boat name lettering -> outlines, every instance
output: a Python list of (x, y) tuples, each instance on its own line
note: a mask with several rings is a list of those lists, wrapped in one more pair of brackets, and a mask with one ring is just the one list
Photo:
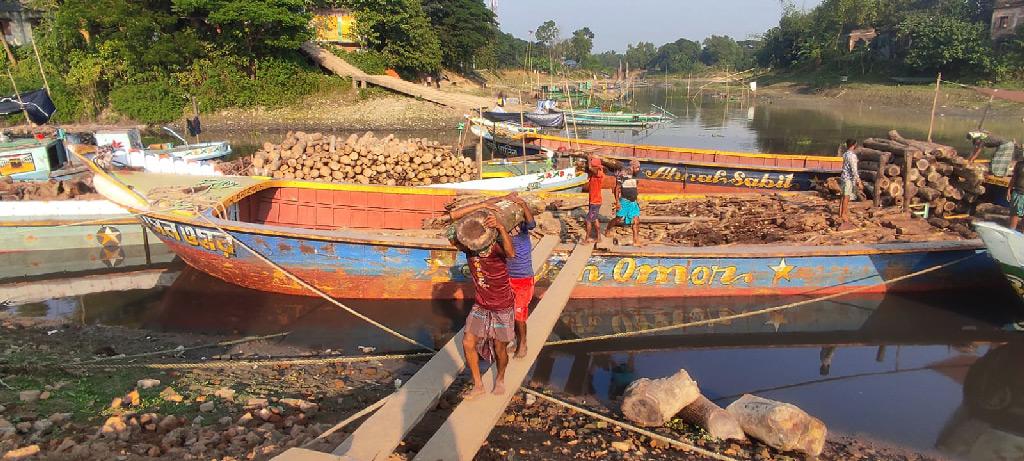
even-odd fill
[(660, 167), (655, 170), (648, 170), (642, 171), (646, 178), (683, 182), (730, 185), (734, 187), (767, 188), (788, 189), (793, 185), (794, 174), (765, 173), (759, 177), (749, 176), (745, 171), (736, 171), (730, 176), (727, 170), (718, 170), (713, 173), (686, 173), (680, 172), (679, 168), (671, 167)]
[(587, 265), (581, 275), (580, 281), (589, 282), (596, 282), (610, 278), (617, 283), (689, 285), (700, 286), (708, 286), (716, 283), (728, 286), (740, 282), (753, 283), (753, 273), (740, 274), (735, 266), (722, 266), (714, 265), (706, 266), (674, 265), (668, 266), (644, 264), (638, 264), (635, 258), (620, 258), (606, 274), (599, 265)]
[(221, 251), (226, 257), (235, 256), (234, 242), (229, 236), (220, 232), (176, 223), (146, 216), (142, 216), (143, 221), (154, 233), (197, 247), (212, 251)]

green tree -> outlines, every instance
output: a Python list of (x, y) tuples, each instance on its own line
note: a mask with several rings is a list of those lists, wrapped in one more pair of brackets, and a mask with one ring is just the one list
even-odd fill
[(347, 4), (354, 10), (356, 17), (356, 29), (365, 46), (380, 52), (387, 58), (391, 66), (403, 72), (430, 72), (438, 70), (441, 65), (442, 55), (440, 41), (422, 7), (419, 0), (347, 0)]
[(173, 11), (190, 17), (210, 42), (224, 47), (247, 61), (247, 72), (250, 78), (255, 78), (258, 59), (294, 50), (313, 36), (309, 26), (311, 15), (304, 11), (305, 0), (173, 0)]
[(440, 40), (443, 64), (450, 67), (465, 70), (479, 51), (492, 45), (496, 39), (497, 29), (494, 13), (484, 5), (483, 0), (423, 0), (423, 10), (429, 18)]
[(704, 40), (701, 61), (708, 66), (716, 66), (735, 67), (741, 63), (744, 57), (744, 49), (734, 40), (728, 36), (722, 36), (712, 35)]
[(593, 46), (594, 33), (587, 27), (582, 28), (574, 31), (569, 45), (569, 56), (576, 61), (581, 64), (589, 59)]
[(702, 48), (700, 43), (683, 38), (680, 38), (674, 42), (668, 43), (658, 48), (657, 53), (651, 61), (650, 65), (664, 71), (673, 72), (689, 72), (697, 70), (702, 66), (700, 59)]
[(899, 36), (908, 43), (904, 60), (905, 64), (918, 71), (942, 71), (949, 75), (976, 75), (988, 73), (993, 67), (993, 58), (989, 40), (984, 25), (953, 17), (939, 16), (927, 13), (919, 13), (907, 17), (899, 26)]
[(560, 35), (560, 31), (554, 20), (549, 20), (540, 25), (535, 32), (535, 39), (548, 47), (553, 47)]
[(627, 50), (625, 54), (625, 60), (629, 65), (631, 69), (635, 69), (646, 68), (651, 61), (655, 57), (657, 50), (653, 43), (647, 42), (639, 42), (635, 46), (631, 44), (627, 45)]
[(497, 35), (494, 47), (494, 60), (496, 66), (505, 68), (522, 67), (526, 65), (526, 56), (529, 51), (530, 43), (527, 41), (516, 37), (511, 34), (500, 32)]

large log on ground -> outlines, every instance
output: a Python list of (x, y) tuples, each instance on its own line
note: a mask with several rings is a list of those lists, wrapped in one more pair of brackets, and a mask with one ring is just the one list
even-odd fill
[(629, 419), (642, 426), (655, 427), (664, 425), (684, 408), (692, 403), (701, 395), (696, 382), (692, 380), (686, 371), (681, 369), (675, 374), (666, 378), (654, 379), (642, 378), (632, 383), (625, 391), (621, 412)]
[(727, 410), (735, 416), (746, 434), (782, 451), (798, 451), (817, 457), (823, 450), (827, 430), (823, 423), (794, 405), (746, 394), (728, 406)]
[(899, 134), (897, 130), (891, 130), (889, 133), (889, 138), (894, 141), (914, 147), (917, 147), (923, 150), (927, 153), (939, 153), (943, 156), (949, 157), (956, 156), (956, 151), (953, 147), (924, 141), (912, 140), (905, 138)]
[(682, 421), (702, 427), (713, 437), (723, 440), (731, 439), (740, 440), (746, 439), (745, 435), (736, 418), (730, 413), (701, 395), (694, 402), (687, 406), (677, 415)]

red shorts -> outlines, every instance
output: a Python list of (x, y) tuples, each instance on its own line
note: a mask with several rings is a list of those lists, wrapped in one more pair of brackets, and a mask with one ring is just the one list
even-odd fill
[(532, 276), (527, 278), (510, 278), (510, 283), (515, 296), (515, 321), (520, 322), (525, 322), (529, 314), (529, 306), (532, 300), (534, 293), (534, 288), (535, 282)]

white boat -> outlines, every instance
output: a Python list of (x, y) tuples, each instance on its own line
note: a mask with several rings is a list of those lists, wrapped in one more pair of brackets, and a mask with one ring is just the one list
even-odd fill
[(1003, 273), (1018, 295), (1024, 299), (1024, 234), (995, 223), (981, 221), (973, 224), (976, 231), (983, 241), (991, 257), (997, 261)]
[(575, 166), (569, 168), (549, 170), (547, 171), (516, 176), (475, 180), (456, 183), (436, 184), (421, 187), (440, 189), (495, 191), (564, 191), (580, 187), (589, 179), (585, 173), (577, 173)]
[(109, 147), (112, 151), (112, 161), (114, 165), (133, 168), (140, 168), (150, 172), (201, 175), (217, 175), (213, 165), (207, 161), (227, 157), (232, 151), (229, 143), (225, 141), (190, 144), (162, 149), (148, 149), (143, 147), (138, 129), (119, 129), (117, 130), (103, 130), (95, 132), (96, 146), (101, 147)]

